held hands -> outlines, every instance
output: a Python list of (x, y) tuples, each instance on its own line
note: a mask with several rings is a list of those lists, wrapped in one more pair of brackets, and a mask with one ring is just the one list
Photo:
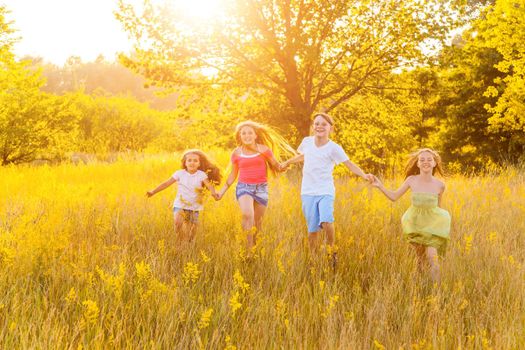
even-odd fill
[(287, 170), (290, 164), (288, 161), (283, 161), (285, 162), (279, 163), (278, 171), (283, 172)]
[(382, 182), (375, 176), (373, 176), (373, 180), (372, 185), (377, 188), (379, 188), (383, 186)]
[(373, 184), (375, 177), (374, 175), (369, 173), (370, 174), (365, 174), (365, 180), (366, 180), (370, 183), (368, 184)]
[(223, 188), (220, 191), (214, 194), (211, 195), (215, 198), (216, 202), (217, 201), (221, 200), (225, 193), (227, 189)]

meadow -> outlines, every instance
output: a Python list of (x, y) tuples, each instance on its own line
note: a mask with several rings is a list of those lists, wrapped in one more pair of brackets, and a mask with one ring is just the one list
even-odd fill
[[(316, 257), (309, 254), (300, 202), (300, 176), (296, 168), (270, 182), (270, 204), (253, 258), (246, 259), (245, 240), (240, 228), (240, 216), (232, 187), (220, 203), (207, 197), (194, 243), (179, 242), (173, 231), (171, 204), (175, 194), (175, 185), (148, 200), (144, 193), (169, 177), (179, 166), (178, 158), (159, 157), (108, 164), (0, 167), (0, 348), (38, 348), (243, 349), (517, 349), (525, 347), (525, 172), (511, 169), (481, 176), (452, 176), (446, 179), (447, 187), (443, 205), (452, 215), (451, 241), (442, 268), (442, 286), (434, 286), (426, 275), (418, 273), (414, 252), (401, 236), (400, 217), (409, 205), (409, 195), (392, 204), (378, 191), (345, 174), (337, 178), (336, 231), (339, 266), (333, 273), (325, 252)], [(400, 184), (402, 179), (385, 180), (389, 188)], [(227, 156), (218, 156), (219, 164), (227, 164)]]

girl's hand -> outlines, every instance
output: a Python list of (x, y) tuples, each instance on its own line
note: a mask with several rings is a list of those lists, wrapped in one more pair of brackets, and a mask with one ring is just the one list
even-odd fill
[(223, 196), (219, 193), (213, 193), (212, 196), (216, 201), (219, 201), (222, 197)]
[(148, 191), (146, 194), (146, 195), (148, 198), (152, 197), (155, 193), (152, 191)]
[(377, 177), (373, 175), (371, 176), (373, 176), (373, 180), (372, 185), (377, 188), (379, 188), (383, 186), (382, 182)]
[(217, 201), (221, 200), (224, 195), (225, 191), (226, 192), (224, 188), (222, 189), (218, 192), (217, 192), (215, 197), (216, 201)]

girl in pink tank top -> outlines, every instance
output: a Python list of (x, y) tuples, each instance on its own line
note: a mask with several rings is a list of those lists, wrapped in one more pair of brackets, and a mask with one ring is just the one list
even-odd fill
[(279, 156), (281, 152), (295, 154), (294, 150), (287, 144), (283, 137), (266, 125), (250, 121), (246, 121), (236, 125), (235, 138), (238, 146), (231, 154), (231, 171), (224, 186), (218, 194), (220, 200), (230, 186), (239, 178), (236, 188), (236, 197), (242, 213), (242, 228), (247, 237), (247, 249), (253, 248), (256, 242), (256, 234), (261, 228), (262, 221), (268, 202), (268, 168), (274, 172), (280, 171)]

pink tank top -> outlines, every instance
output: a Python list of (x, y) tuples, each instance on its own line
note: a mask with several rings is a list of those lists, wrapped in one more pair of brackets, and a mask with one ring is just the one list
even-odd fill
[(233, 155), (231, 160), (233, 164), (236, 164), (239, 170), (239, 182), (243, 183), (252, 184), (259, 184), (267, 182), (267, 160), (271, 158), (272, 154), (271, 150), (267, 148), (267, 150), (261, 153), (250, 155), (246, 155), (242, 154), (242, 150), (240, 155)]

